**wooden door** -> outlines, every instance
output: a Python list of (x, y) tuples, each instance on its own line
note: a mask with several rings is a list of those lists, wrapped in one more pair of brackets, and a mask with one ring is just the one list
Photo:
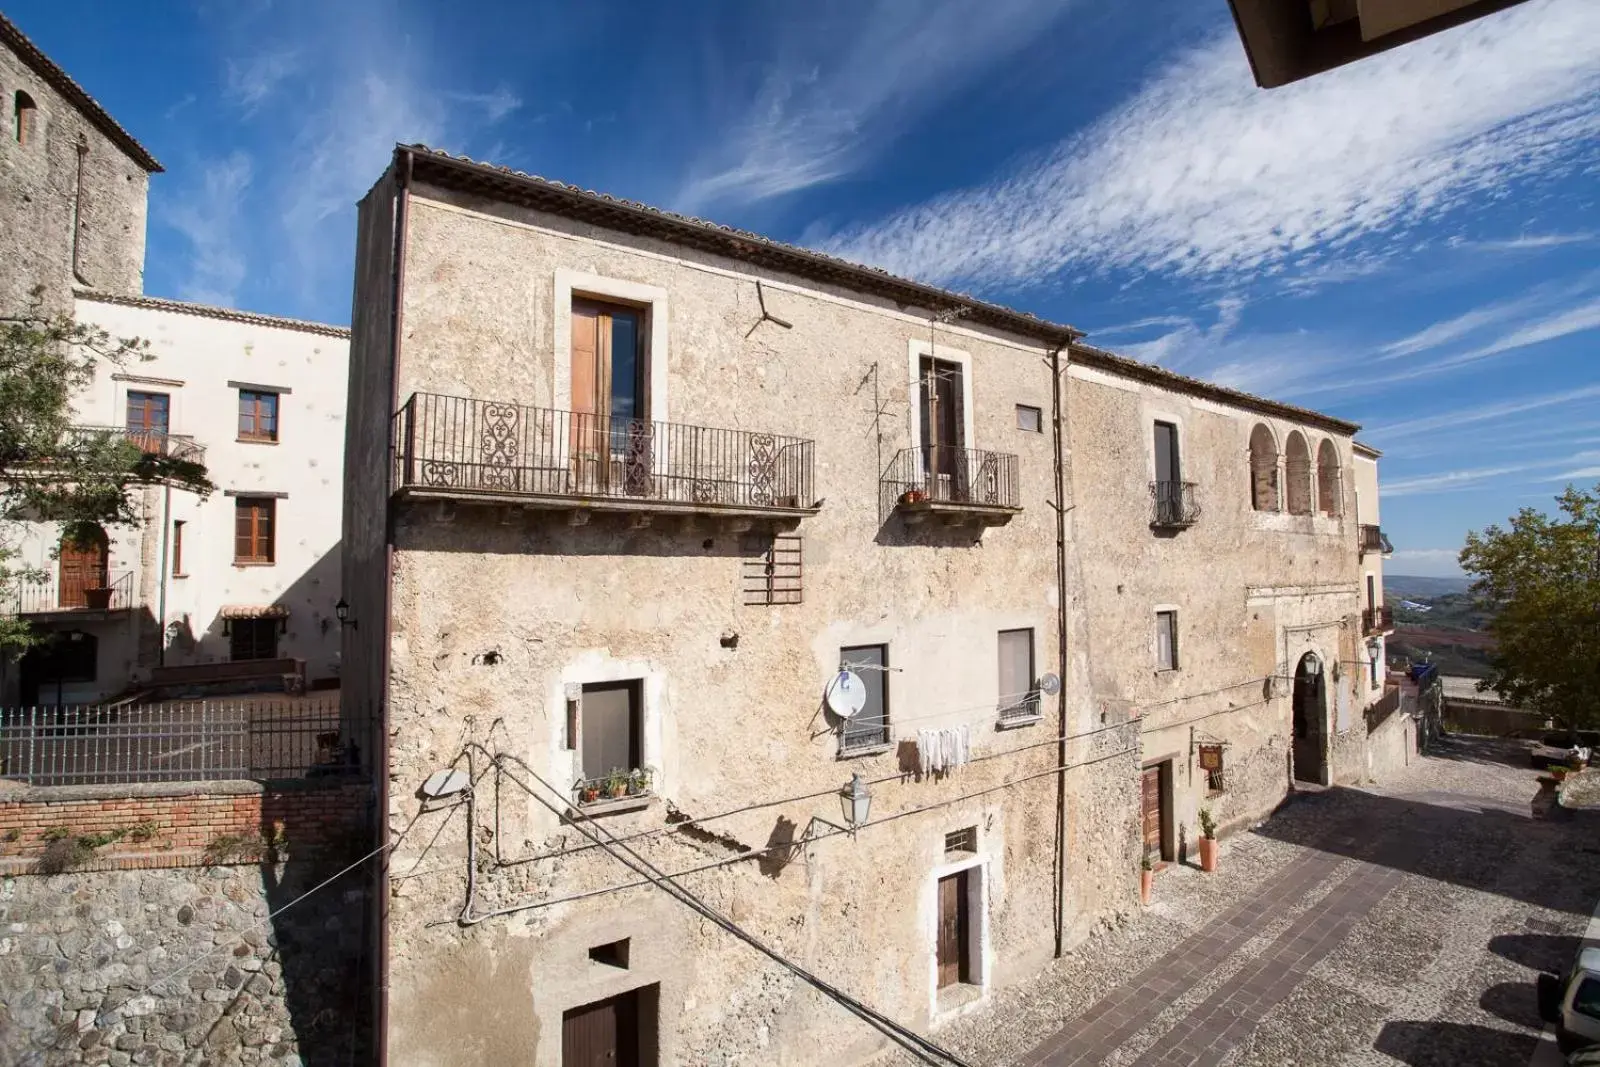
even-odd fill
[(928, 476), (930, 493), (936, 500), (966, 500), (970, 473), (966, 469), (964, 430), (964, 394), (961, 364), (923, 357), (920, 365), (924, 471)]
[(1143, 769), (1142, 776), (1142, 836), (1144, 851), (1153, 861), (1163, 859), (1162, 830), (1162, 796), (1160, 766)]
[(956, 983), (970, 981), (968, 887), (969, 871), (963, 871), (940, 879), (938, 884), (937, 987), (941, 989)]
[(562, 1041), (562, 1067), (641, 1067), (638, 994), (636, 990), (624, 994), (567, 1011), (563, 1016)]
[(103, 541), (86, 545), (62, 540), (59, 556), (58, 606), (64, 608), (87, 608), (85, 590), (91, 588), (104, 588), (108, 585), (107, 548)]
[(130, 391), (127, 396), (127, 425), (130, 439), (146, 452), (159, 453), (163, 452), (169, 425), (170, 400), (168, 394)]

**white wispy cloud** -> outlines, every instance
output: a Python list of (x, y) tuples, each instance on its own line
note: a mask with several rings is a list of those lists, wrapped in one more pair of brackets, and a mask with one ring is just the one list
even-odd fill
[(1392, 564), (1426, 563), (1431, 564), (1454, 564), (1459, 558), (1460, 548), (1402, 548), (1393, 552), (1389, 558)]
[(486, 122), (494, 124), (521, 108), (523, 100), (506, 86), (502, 85), (489, 93), (452, 92), (446, 95), (449, 99), (481, 108)]
[(1429, 363), (1418, 371), (1429, 372), (1457, 366), (1531, 347), (1575, 334), (1600, 328), (1600, 297), (1584, 303), (1538, 319), (1512, 330), (1490, 343), (1457, 355)]
[(1441, 412), (1426, 416), (1367, 428), (1364, 434), (1372, 440), (1386, 440), (1503, 419), (1510, 415), (1564, 405), (1600, 396), (1600, 384), (1593, 384), (1559, 392), (1494, 402)]
[(240, 212), (253, 177), (252, 160), (245, 153), (236, 151), (224, 158), (201, 163), (195, 170), (200, 179), (187, 195), (163, 209), (162, 220), (186, 238), (191, 253), (187, 275), (180, 284), (178, 295), (183, 299), (224, 306), (231, 305), (246, 276), (247, 257), (243, 248), (244, 228)]
[(1472, 239), (1458, 238), (1450, 243), (1454, 247), (1504, 252), (1538, 251), (1547, 249), (1594, 242), (1600, 239), (1600, 235), (1592, 232), (1574, 232), (1567, 233), (1524, 234), (1516, 237), (1496, 239)]
[(1387, 480), (1380, 483), (1380, 493), (1384, 498), (1452, 492), (1476, 487), (1482, 483), (1509, 475), (1525, 473), (1548, 466), (1548, 464), (1517, 464), (1482, 468), (1437, 472), (1405, 479)]
[(844, 7), (845, 17), (827, 17), (812, 7), (767, 27), (759, 40), (777, 42), (778, 51), (752, 92), (747, 85), (723, 90), (738, 101), (738, 112), (722, 123), (706, 154), (692, 165), (674, 206), (694, 214), (716, 203), (733, 204), (756, 201), (833, 180), (853, 170), (875, 147), (881, 150), (903, 121), (962, 89), (984, 69), (1032, 40), (1069, 5), (1045, 0), (924, 0), (908, 4), (866, 4)]
[(1194, 276), (1270, 272), (1311, 250), (1343, 247), (1365, 235), (1436, 219), (1486, 190), (1503, 191), (1525, 178), (1551, 179), (1593, 156), (1600, 122), (1600, 7), (1588, 0), (1534, 1), (1295, 85), (1263, 93), (1254, 87), (1231, 30), (1176, 58), (1131, 99), (1038, 161), (1027, 161), (983, 187), (954, 192), (823, 241), (828, 251), (943, 283), (1022, 284), (1071, 268)]
[(260, 52), (226, 60), (225, 85), (228, 98), (247, 111), (254, 110), (286, 80), (301, 71), (301, 54), (290, 48)]
[(1473, 309), (1459, 315), (1432, 324), (1407, 336), (1382, 346), (1376, 359), (1385, 360), (1401, 358), (1437, 348), (1514, 318), (1526, 312), (1533, 304), (1533, 298), (1525, 296), (1518, 299), (1498, 302), (1487, 306)]

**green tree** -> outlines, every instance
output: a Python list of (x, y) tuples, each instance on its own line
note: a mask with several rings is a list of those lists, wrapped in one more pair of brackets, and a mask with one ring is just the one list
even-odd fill
[(1470, 533), (1459, 558), (1462, 569), (1475, 578), (1472, 593), (1489, 618), (1488, 627), (1498, 645), (1491, 659), (1492, 674), (1479, 687), (1494, 690), (1508, 703), (1553, 716), (1571, 728), (1600, 726), (1600, 488), (1586, 492), (1570, 487), (1557, 499), (1560, 515), (1553, 517), (1526, 507), (1511, 519), (1509, 530), (1493, 524), (1480, 533)]
[(84, 541), (110, 526), (135, 524), (140, 520), (128, 488), (141, 485), (167, 484), (204, 494), (213, 488), (204, 466), (190, 453), (161, 442), (134, 439), (122, 431), (74, 427), (71, 398), (93, 381), (97, 363), (123, 364), (150, 359), (147, 341), (114, 338), (106, 331), (65, 316), (34, 313), (0, 319), (0, 657), (18, 652), (38, 640), (33, 627), (4, 611), (14, 595), (17, 580), (34, 576), (17, 562), (13, 524), (22, 520), (61, 522), (65, 539)]

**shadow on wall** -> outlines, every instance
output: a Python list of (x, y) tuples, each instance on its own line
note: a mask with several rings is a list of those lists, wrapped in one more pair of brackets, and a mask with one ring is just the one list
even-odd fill
[[(332, 610), (341, 593), (341, 543), (336, 543), (269, 603), (287, 608), (289, 613), (280, 625), (277, 640), (278, 656), (305, 659), (310, 679), (329, 674), (331, 665), (336, 665), (341, 641), (340, 625)], [(186, 614), (168, 618), (166, 638), (166, 666), (228, 662), (232, 657), (232, 638), (225, 630), (229, 624), (219, 615), (204, 621), (204, 629), (195, 630), (203, 621)]]
[(404, 550), (499, 555), (693, 557), (739, 558), (754, 555), (765, 538), (759, 531), (731, 532), (716, 520), (699, 517), (689, 526), (678, 516), (658, 516), (644, 529), (632, 529), (627, 515), (595, 513), (584, 526), (569, 526), (562, 512), (465, 505), (447, 507), (412, 505), (406, 509), (395, 533), (396, 547)]
[[(372, 1023), (369, 948), (370, 924), (368, 887), (373, 884), (369, 861), (323, 884), (369, 851), (371, 811), (358, 812), (349, 821), (305, 823), (304, 805), (275, 804), (270, 792), (263, 802), (261, 836), (267, 850), (260, 874), (270, 915), (269, 961), (276, 961), (281, 971), (275, 977), (268, 966), (244, 984), (239, 993), (250, 993), (250, 985), (279, 982), (296, 1049), (278, 1048), (275, 1054), (285, 1056), (294, 1050), (305, 1067), (343, 1067), (370, 1061)], [(327, 842), (308, 856), (309, 846), (297, 842)]]

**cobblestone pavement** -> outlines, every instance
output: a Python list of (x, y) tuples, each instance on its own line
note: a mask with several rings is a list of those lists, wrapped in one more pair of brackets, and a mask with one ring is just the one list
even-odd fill
[(1540, 1043), (1534, 977), (1568, 964), (1600, 895), (1600, 811), (1535, 818), (1532, 801), (1539, 790), (1523, 744), (1454, 737), (1382, 787), (1338, 788), (1298, 798), (1268, 823), (1224, 842), (1218, 874), (1177, 866), (1159, 874), (1152, 907), (1090, 939), (1040, 977), (996, 993), (989, 1008), (937, 1030), (934, 1038), (976, 1065), (1027, 1067), (1194, 1065), (1241, 1067), (1408, 1064), (1417, 1067), (1528, 1064)]

